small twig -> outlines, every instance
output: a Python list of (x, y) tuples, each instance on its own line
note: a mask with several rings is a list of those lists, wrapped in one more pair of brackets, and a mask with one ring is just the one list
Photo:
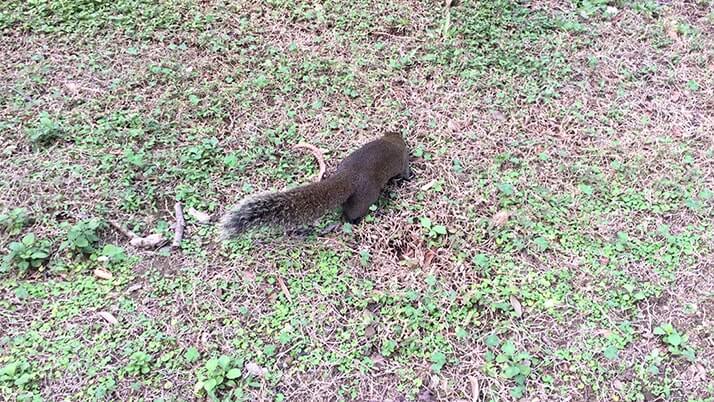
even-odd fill
[(105, 93), (105, 91), (101, 89), (92, 88), (84, 86), (78, 85), (77, 83), (68, 81), (63, 82), (68, 89), (75, 94), (79, 94), (79, 90), (83, 90), (94, 93), (101, 94)]
[(138, 236), (131, 231), (127, 229), (125, 229), (118, 223), (112, 220), (107, 220), (107, 222), (119, 232), (130, 240), (130, 241), (138, 237)]
[(131, 246), (141, 249), (147, 249), (154, 248), (161, 244), (165, 244), (167, 242), (161, 234), (152, 234), (145, 237), (141, 237), (137, 235), (131, 231), (123, 228), (120, 224), (116, 222), (111, 220), (107, 220), (108, 223), (123, 235), (128, 238), (129, 242)]
[(180, 202), (176, 202), (175, 207), (176, 222), (175, 231), (175, 235), (171, 247), (173, 249), (178, 248), (183, 238), (185, 225), (185, 221), (182, 208)]
[(277, 279), (279, 285), (283, 293), (287, 299), (288, 301), (292, 303), (292, 298), (290, 293), (286, 285), (283, 280), (279, 275)]
[(477, 378), (473, 377), (474, 376), (469, 376), (469, 378), (471, 386), (472, 396), (472, 400), (473, 402), (477, 402), (479, 400), (480, 394), (480, 387)]
[(324, 161), (324, 157), (322, 151), (318, 148), (313, 145), (303, 142), (301, 142), (294, 146), (294, 148), (304, 148), (309, 150), (317, 160), (319, 167), (319, 171), (316, 182), (321, 180), (326, 170), (326, 165)]

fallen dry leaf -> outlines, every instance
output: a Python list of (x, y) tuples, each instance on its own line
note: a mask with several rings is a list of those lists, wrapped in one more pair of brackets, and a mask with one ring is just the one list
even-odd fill
[(612, 333), (610, 330), (606, 329), (599, 329), (595, 331), (595, 335), (596, 334), (603, 337), (609, 337), (613, 334)]
[(211, 219), (211, 215), (207, 213), (200, 211), (197, 210), (193, 208), (188, 208), (187, 213), (197, 221), (202, 224), (206, 224), (209, 223)]
[(447, 123), (447, 127), (452, 131), (455, 132), (459, 132), (464, 130), (465, 129), (469, 128), (470, 124), (470, 120), (468, 119), (463, 119), (461, 120), (451, 120)]
[(65, 82), (65, 85), (69, 91), (76, 95), (77, 94), (79, 93), (79, 85), (73, 82)]
[(376, 334), (376, 329), (374, 325), (369, 325), (365, 330), (365, 338), (368, 339), (373, 339)]
[(280, 276), (279, 277), (278, 275), (277, 280), (282, 292), (289, 302), (292, 302), (292, 298), (288, 288), (283, 280)]
[(430, 189), (432, 187), (438, 182), (436, 181), (438, 180), (434, 179), (429, 182), (421, 187), (421, 191), (426, 191)]
[(409, 268), (414, 268), (419, 267), (419, 261), (415, 258), (411, 258), (407, 257), (400, 261), (400, 265), (403, 265)]
[(422, 268), (428, 268), (431, 264), (436, 255), (436, 254), (433, 250), (429, 249), (425, 254), (423, 259), (423, 263), (421, 264)]
[(102, 311), (97, 313), (97, 314), (110, 324), (114, 325), (119, 323), (117, 319), (110, 313), (105, 311)]
[(491, 112), (492, 117), (496, 120), (504, 121), (506, 118), (505, 114), (497, 110), (495, 110)]
[(65, 81), (67, 82), (64, 82), (65, 86), (73, 95), (78, 95), (81, 91), (85, 91), (93, 93), (101, 93), (104, 91), (100, 89), (83, 86), (76, 82), (69, 81)]
[(373, 353), (370, 357), (370, 358), (375, 366), (379, 366), (383, 365), (386, 361), (386, 359), (378, 353)]
[(509, 299), (510, 299), (511, 306), (512, 306), (515, 312), (517, 317), (521, 317), (523, 312), (521, 303), (520, 302), (514, 295), (511, 295)]
[(267, 369), (263, 368), (255, 363), (251, 362), (248, 362), (245, 367), (247, 372), (252, 375), (258, 377), (262, 377), (267, 373)]
[(112, 273), (106, 270), (99, 268), (98, 268), (93, 271), (94, 276), (100, 279), (107, 280), (109, 280), (113, 278), (113, 277)]
[(491, 221), (493, 225), (498, 227), (502, 227), (507, 223), (510, 216), (510, 212), (506, 210), (501, 210), (493, 216)]
[(679, 35), (677, 31), (676, 25), (673, 21), (669, 20), (665, 22), (664, 27), (667, 35), (671, 40), (675, 41), (678, 39)]

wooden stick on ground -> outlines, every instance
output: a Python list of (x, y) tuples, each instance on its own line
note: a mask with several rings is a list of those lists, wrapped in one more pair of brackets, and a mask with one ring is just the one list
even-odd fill
[(293, 147), (296, 148), (304, 148), (309, 150), (317, 160), (319, 167), (319, 171), (316, 182), (321, 180), (326, 170), (326, 165), (324, 161), (324, 157), (322, 151), (318, 148), (313, 145), (304, 142), (300, 142)]
[(185, 225), (185, 221), (183, 212), (182, 207), (180, 202), (176, 202), (175, 207), (176, 222), (175, 231), (175, 235), (171, 247), (173, 249), (180, 247), (180, 244), (183, 238)]
[(119, 232), (130, 240), (130, 241), (138, 237), (138, 236), (131, 231), (127, 229), (125, 229), (118, 223), (112, 220), (107, 220), (107, 222)]
[(160, 234), (152, 234), (145, 237), (141, 237), (137, 235), (131, 231), (122, 227), (119, 223), (111, 220), (107, 220), (108, 223), (119, 232), (126, 237), (127, 237), (131, 246), (142, 249), (152, 249), (156, 247), (161, 244), (166, 244), (166, 239)]
[(292, 298), (288, 288), (283, 280), (279, 275), (277, 279), (279, 285), (283, 293), (289, 302), (292, 302)]

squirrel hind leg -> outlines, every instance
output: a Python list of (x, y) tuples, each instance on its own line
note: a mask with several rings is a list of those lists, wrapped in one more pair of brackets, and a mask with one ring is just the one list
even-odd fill
[(370, 188), (363, 191), (358, 191), (348, 198), (348, 200), (342, 205), (344, 218), (349, 222), (355, 224), (359, 223), (361, 220), (369, 211), (370, 206), (376, 202), (380, 193), (380, 188)]

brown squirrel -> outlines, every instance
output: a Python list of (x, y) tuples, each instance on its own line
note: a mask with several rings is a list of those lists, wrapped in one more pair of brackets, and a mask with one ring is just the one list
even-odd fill
[(389, 180), (396, 177), (409, 178), (408, 152), (406, 144), (400, 133), (389, 133), (366, 144), (352, 153), (339, 164), (334, 174), (320, 181), (283, 192), (266, 193), (248, 197), (241, 201), (235, 209), (225, 215), (222, 220), (223, 238), (231, 238), (252, 227), (264, 225), (279, 225), (285, 227), (290, 227), (311, 222), (327, 212), (341, 205), (344, 218), (351, 223), (357, 223), (366, 215), (370, 207), (378, 198), (381, 191)]

